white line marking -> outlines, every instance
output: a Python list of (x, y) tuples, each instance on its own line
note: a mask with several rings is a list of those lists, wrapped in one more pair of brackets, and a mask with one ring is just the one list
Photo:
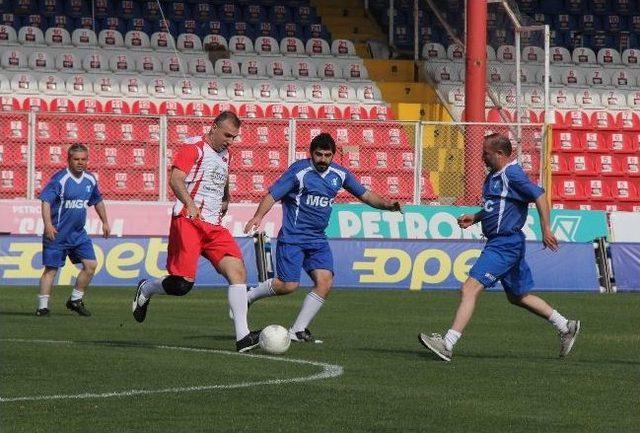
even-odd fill
[[(124, 397), (168, 393), (195, 392), (213, 390), (236, 389), (256, 386), (277, 385), (291, 383), (298, 383), (326, 379), (343, 375), (343, 369), (340, 365), (297, 359), (272, 356), (242, 353), (211, 349), (161, 345), (139, 346), (132, 345), (131, 348), (141, 348), (171, 350), (178, 351), (216, 354), (263, 359), (321, 367), (322, 371), (310, 376), (306, 376), (250, 382), (246, 382), (224, 385), (208, 385), (185, 387), (176, 387), (153, 390), (143, 389), (137, 389), (100, 393), (66, 394), (12, 397), (0, 397), (0, 403), (52, 400)], [(54, 344), (86, 344), (67, 340), (56, 340), (0, 339), (4, 342)], [(95, 343), (99, 345), (110, 345), (102, 343)], [(112, 344), (117, 345), (117, 341)]]

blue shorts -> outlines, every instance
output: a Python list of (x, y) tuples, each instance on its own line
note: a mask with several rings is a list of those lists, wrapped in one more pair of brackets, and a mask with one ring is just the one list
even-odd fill
[(488, 242), (470, 271), (469, 276), (475, 278), (487, 288), (492, 287), (500, 280), (505, 291), (516, 296), (521, 296), (527, 293), (533, 288), (534, 284), (531, 271), (525, 260), (526, 245), (524, 236), (521, 232), (510, 236), (499, 236), (488, 240)]
[(78, 240), (79, 243), (73, 246), (63, 246), (53, 243), (43, 242), (42, 259), (43, 266), (54, 268), (60, 268), (64, 267), (67, 255), (73, 264), (79, 263), (83, 260), (96, 260), (96, 258), (91, 239), (87, 235)]
[(325, 269), (333, 272), (333, 255), (327, 241), (309, 244), (289, 244), (278, 241), (276, 248), (276, 270), (277, 276), (281, 281), (288, 282), (300, 282), (300, 277), (301, 269), (303, 269), (310, 275), (311, 271), (318, 269)]

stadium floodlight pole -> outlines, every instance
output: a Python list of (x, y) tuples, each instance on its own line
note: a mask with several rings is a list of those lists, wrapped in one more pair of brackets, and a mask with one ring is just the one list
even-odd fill
[(30, 111), (28, 115), (28, 136), (27, 169), (27, 199), (32, 200), (35, 198), (35, 161), (34, 154), (35, 156), (36, 133), (36, 111)]
[(484, 178), (484, 165), (481, 159), (480, 147), (487, 126), (479, 123), (485, 122), (485, 107), (487, 56), (486, 40), (487, 20), (487, 0), (474, 0), (467, 3), (467, 21), (465, 65), (466, 74), (465, 87), (465, 104), (466, 116), (465, 121), (471, 123), (466, 127), (464, 154), (465, 169), (465, 177), (472, 181), (465, 181), (465, 205), (477, 204), (481, 193), (481, 184), (475, 180)]

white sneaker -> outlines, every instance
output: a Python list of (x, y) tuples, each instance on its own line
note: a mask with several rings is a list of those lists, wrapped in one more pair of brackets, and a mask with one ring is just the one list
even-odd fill
[(568, 355), (572, 348), (574, 344), (576, 338), (579, 333), (581, 324), (580, 320), (569, 320), (567, 324), (568, 332), (559, 334), (560, 338), (560, 343), (561, 347), (559, 356), (564, 357)]
[(447, 350), (443, 337), (439, 334), (434, 333), (430, 336), (425, 335), (427, 334), (420, 333), (418, 337), (420, 343), (443, 360), (448, 362), (451, 361), (452, 355), (452, 350)]

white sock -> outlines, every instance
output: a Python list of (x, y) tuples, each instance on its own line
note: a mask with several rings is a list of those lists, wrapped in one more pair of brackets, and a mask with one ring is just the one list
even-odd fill
[(80, 291), (76, 289), (73, 289), (71, 295), (71, 301), (81, 300), (83, 298), (84, 292)]
[(273, 279), (269, 279), (265, 281), (260, 283), (256, 287), (250, 288), (247, 294), (248, 303), (250, 304), (259, 299), (266, 297), (275, 296), (276, 294), (275, 290), (272, 287)]
[(303, 304), (296, 320), (291, 329), (294, 332), (302, 331), (309, 326), (310, 323), (321, 308), (326, 300), (311, 290), (304, 299)]
[(233, 318), (236, 335), (236, 341), (238, 341), (248, 334), (249, 334), (249, 330), (247, 316), (248, 307), (247, 302), (247, 295), (246, 284), (235, 284), (228, 287), (228, 299), (229, 305), (233, 313)]
[(454, 345), (455, 345), (461, 336), (462, 334), (459, 332), (452, 329), (449, 329), (445, 335), (444, 340), (446, 349), (448, 350), (452, 350)]
[(141, 306), (149, 299), (155, 294), (166, 294), (166, 293), (162, 285), (163, 280), (167, 277), (162, 277), (155, 280), (148, 280), (142, 285), (141, 290), (141, 295), (138, 299), (138, 304)]
[(48, 308), (48, 304), (50, 295), (38, 295), (38, 302), (39, 304), (38, 309), (41, 309)]
[(555, 328), (559, 333), (564, 333), (568, 332), (568, 320), (554, 309), (551, 315), (548, 320)]

